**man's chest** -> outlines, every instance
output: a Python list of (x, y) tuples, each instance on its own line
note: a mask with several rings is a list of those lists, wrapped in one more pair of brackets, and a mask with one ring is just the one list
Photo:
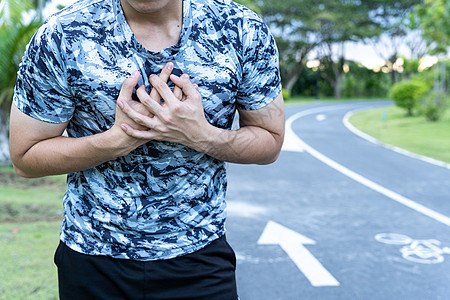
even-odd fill
[[(139, 85), (144, 84), (150, 92), (151, 86), (148, 79), (151, 74), (159, 74), (164, 65), (171, 60), (174, 64), (174, 74), (179, 75), (184, 73), (189, 75), (192, 82), (199, 86), (199, 91), (202, 96), (206, 116), (209, 122), (219, 127), (228, 128), (231, 124), (235, 109), (235, 96), (238, 89), (241, 77), (241, 69), (237, 52), (231, 44), (224, 44), (217, 41), (188, 42), (171, 55), (165, 52), (155, 54), (148, 52), (137, 52), (132, 48), (120, 47), (110, 44), (99, 45), (92, 41), (84, 41), (83, 46), (74, 51), (69, 64), (69, 80), (76, 102), (76, 109), (74, 118), (88, 119), (93, 120), (98, 119), (101, 124), (98, 130), (103, 130), (113, 124), (116, 100), (123, 82), (134, 70), (139, 70), (141, 74)], [(169, 86), (173, 85), (169, 81)]]

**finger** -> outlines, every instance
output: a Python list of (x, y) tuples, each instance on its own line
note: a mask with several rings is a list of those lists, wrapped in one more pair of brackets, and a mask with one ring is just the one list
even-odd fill
[(158, 92), (165, 101), (169, 106), (175, 104), (175, 100), (177, 100), (172, 91), (168, 86), (166, 82), (162, 81), (159, 77), (155, 75), (151, 75), (150, 77), (150, 81), (153, 87), (157, 89)]
[(183, 94), (181, 88), (177, 86), (175, 86), (173, 90), (173, 93), (176, 98), (181, 101), (183, 96)]
[[(152, 117), (143, 114), (139, 112), (134, 109), (126, 102), (121, 104), (124, 104), (120, 106), (122, 111), (132, 120), (137, 124), (145, 127), (149, 129), (153, 128), (156, 124), (155, 123), (155, 119)], [(122, 123), (121, 126), (123, 125)]]
[(184, 95), (192, 97), (198, 94), (198, 92), (194, 85), (190, 80), (188, 75), (184, 74), (180, 77), (177, 76), (172, 74), (170, 77), (172, 81), (173, 81), (175, 85), (181, 88)]
[[(159, 76), (160, 79), (167, 83), (167, 82), (169, 79), (169, 77), (173, 69), (173, 64), (172, 62), (168, 62), (163, 68)], [(151, 89), (150, 96), (151, 98), (156, 100), (159, 101), (161, 100), (161, 97), (157, 90), (154, 88)]]
[[(160, 103), (160, 102), (155, 101), (153, 97), (152, 99), (149, 94), (146, 91), (145, 86), (142, 86), (137, 89), (136, 94), (138, 97), (141, 103), (145, 105), (145, 106), (149, 111), (151, 113), (155, 115), (158, 115), (162, 107)], [(156, 76), (154, 77), (159, 77), (157, 76)]]
[(124, 123), (122, 124), (121, 125), (121, 129), (127, 134), (132, 137), (140, 139), (148, 140), (152, 140), (154, 139), (156, 134), (151, 130), (140, 130), (136, 129), (129, 125), (125, 123)]
[(139, 130), (134, 128), (129, 125), (124, 123), (121, 127), (124, 132), (128, 135), (137, 139), (145, 140), (149, 141), (154, 140), (162, 140), (162, 138), (159, 134), (152, 130)]
[(133, 91), (139, 80), (140, 75), (138, 70), (137, 72), (137, 70), (132, 73), (130, 77), (126, 78), (123, 83), (117, 100), (121, 99), (125, 101), (128, 101), (132, 99), (132, 95)]

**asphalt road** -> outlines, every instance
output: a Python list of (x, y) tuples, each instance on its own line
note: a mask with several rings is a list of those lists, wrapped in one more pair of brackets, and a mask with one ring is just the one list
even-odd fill
[(237, 277), (240, 300), (337, 299), (450, 299), (450, 169), (401, 154), (363, 139), (349, 130), (342, 121), (347, 112), (372, 106), (387, 105), (387, 102), (339, 103), (287, 106), (287, 129), (284, 149), (276, 163), (266, 166), (228, 164), (228, 207), (227, 236), (237, 255)]

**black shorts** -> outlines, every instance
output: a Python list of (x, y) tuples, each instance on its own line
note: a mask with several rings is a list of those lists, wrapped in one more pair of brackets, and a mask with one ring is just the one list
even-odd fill
[(204, 248), (196, 252), (172, 259), (156, 261), (137, 261), (122, 259), (115, 259), (110, 257), (81, 254), (71, 249), (61, 242), (58, 247), (55, 254), (55, 263), (58, 268), (58, 279), (60, 299), (92, 300), (103, 299), (107, 300), (122, 299), (138, 300), (143, 299), (155, 300), (157, 299), (234, 300), (238, 299), (237, 295), (235, 275), (236, 261), (234, 252), (223, 236)]

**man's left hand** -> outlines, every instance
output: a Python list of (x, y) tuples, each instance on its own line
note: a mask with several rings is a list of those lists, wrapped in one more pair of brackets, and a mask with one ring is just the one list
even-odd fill
[[(174, 91), (171, 90), (165, 82), (155, 75), (150, 76), (150, 81), (153, 87), (165, 101), (163, 102), (155, 101), (146, 91), (144, 87), (139, 88), (136, 92), (138, 97), (152, 115), (145, 115), (133, 109), (130, 103), (124, 101), (122, 110), (126, 114), (138, 124), (149, 129), (147, 130), (138, 130), (126, 124), (122, 127), (126, 133), (133, 137), (141, 139), (166, 141), (183, 144), (194, 149), (207, 142), (208, 138), (208, 131), (212, 126), (205, 118), (201, 95), (197, 90), (196, 86), (190, 81), (188, 75), (184, 74), (180, 77), (172, 74), (170, 78), (175, 85)], [(182, 93), (182, 101), (180, 101), (180, 89)]]

